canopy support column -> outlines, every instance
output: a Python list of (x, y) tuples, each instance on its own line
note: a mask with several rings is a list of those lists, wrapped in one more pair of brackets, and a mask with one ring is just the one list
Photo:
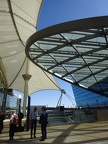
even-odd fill
[(24, 92), (23, 106), (23, 113), (25, 118), (26, 114), (26, 106), (27, 100), (27, 96), (29, 96), (28, 91), (28, 82), (32, 76), (33, 75), (28, 74), (24, 74), (22, 75), (25, 81)]

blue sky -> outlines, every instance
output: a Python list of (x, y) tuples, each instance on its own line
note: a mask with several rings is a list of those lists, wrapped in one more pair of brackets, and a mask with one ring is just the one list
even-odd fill
[[(108, 0), (44, 0), (41, 10), (38, 22), (38, 30), (60, 23), (68, 21), (91, 17), (102, 16), (108, 15)], [(31, 105), (43, 105), (52, 106), (56, 106), (61, 93), (60, 91), (44, 90), (45, 91), (36, 92), (35, 94), (31, 95)], [(68, 95), (73, 97), (73, 94), (72, 89), (70, 84), (56, 78), (56, 80), (60, 87), (65, 90)], [(75, 105), (75, 102), (74, 104), (68, 99), (66, 95), (63, 95), (62, 104), (63, 105), (66, 107), (71, 107)]]
[(68, 21), (72, 21), (73, 20), (85, 18), (99, 16), (108, 15), (108, 0), (44, 0), (40, 15), (38, 23), (38, 29), (42, 29), (49, 26), (64, 22)]
[[(61, 94), (61, 91), (57, 90), (44, 90), (40, 91), (35, 93), (36, 94), (31, 95), (31, 105), (45, 105), (51, 107), (56, 107), (57, 104)], [(55, 79), (60, 87), (62, 88), (60, 89), (64, 89), (66, 93), (66, 96), (64, 93), (62, 96), (62, 100), (61, 105), (64, 105), (66, 107), (71, 107), (75, 106), (74, 98), (73, 96), (73, 92), (71, 86), (72, 85), (68, 83), (57, 78), (55, 78)], [(72, 97), (71, 100), (67, 97), (70, 96), (68, 97)]]

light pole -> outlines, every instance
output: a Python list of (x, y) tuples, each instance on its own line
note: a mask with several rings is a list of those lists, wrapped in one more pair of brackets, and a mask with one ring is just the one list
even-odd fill
[(21, 110), (21, 95), (19, 95), (19, 113)]
[(96, 99), (97, 109), (98, 107), (98, 99)]

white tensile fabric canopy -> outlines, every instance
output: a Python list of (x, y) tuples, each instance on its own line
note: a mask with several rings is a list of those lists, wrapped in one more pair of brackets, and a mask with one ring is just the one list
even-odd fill
[[(6, 87), (7, 86), (19, 91), (24, 92), (24, 80), (22, 76), (24, 74), (26, 74), (26, 69), (27, 59), (25, 53), (25, 44), (27, 40), (32, 34), (36, 32), (36, 26), (40, 9), (42, 4), (42, 0), (0, 0), (0, 66), (2, 81)], [(58, 90), (59, 88), (53, 77), (49, 74), (43, 71), (39, 68), (29, 61), (29, 66), (28, 73), (32, 76), (30, 80), (29, 81), (29, 87), (28, 85), (29, 90), (29, 94), (31, 94), (37, 91), (47, 89), (53, 89)]]

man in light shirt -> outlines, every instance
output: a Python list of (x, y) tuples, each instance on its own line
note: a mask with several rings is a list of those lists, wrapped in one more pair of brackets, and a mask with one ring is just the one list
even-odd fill
[(9, 138), (10, 136), (9, 140), (13, 140), (14, 135), (16, 127), (16, 125), (14, 123), (14, 116), (18, 114), (15, 113), (15, 111), (10, 112), (12, 113), (10, 119), (10, 123), (9, 134)]
[(34, 110), (31, 112), (29, 117), (31, 121), (31, 140), (32, 138), (32, 132), (34, 128), (34, 138), (36, 138), (36, 133), (37, 119), (38, 116), (37, 107), (34, 107)]

